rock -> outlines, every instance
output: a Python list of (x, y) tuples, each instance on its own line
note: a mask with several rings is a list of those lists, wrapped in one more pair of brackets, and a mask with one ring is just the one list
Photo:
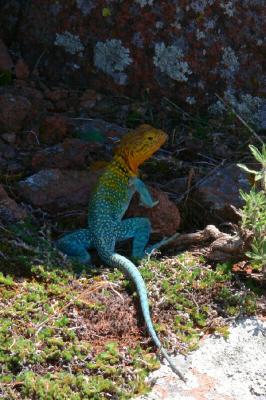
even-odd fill
[[(196, 0), (177, 0), (156, 2), (152, 0), (97, 1), (88, 0), (66, 1), (36, 0), (27, 8), (23, 7), (16, 25), (16, 33), (17, 47), (21, 49), (23, 57), (29, 65), (34, 65), (39, 58), (38, 70), (45, 80), (62, 81), (76, 88), (89, 87), (99, 91), (104, 91), (136, 97), (149, 95), (149, 99), (161, 98), (165, 95), (179, 105), (196, 110), (216, 103), (215, 93), (221, 94), (234, 88), (236, 94), (245, 93), (263, 97), (261, 89), (264, 85), (263, 63), (264, 59), (264, 0), (236, 0), (232, 1)], [(9, 21), (17, 13), (10, 6)], [(108, 4), (108, 16), (103, 18), (103, 8)], [(10, 0), (2, 3), (15, 2)]]
[(70, 94), (69, 90), (62, 88), (57, 88), (53, 89), (46, 89), (45, 94), (46, 98), (50, 101), (50, 104), (48, 108), (50, 112), (62, 112), (69, 111), (70, 109)]
[(266, 130), (266, 101), (264, 101), (260, 108), (259, 112), (259, 116), (261, 129)]
[(12, 132), (8, 133), (5, 133), (1, 135), (2, 139), (6, 141), (6, 142), (10, 144), (14, 144), (16, 140), (16, 134)]
[(16, 157), (18, 153), (15, 149), (15, 148), (8, 144), (7, 144), (3, 146), (0, 146), (1, 150), (2, 152), (3, 150), (3, 157), (6, 159), (14, 159)]
[(30, 115), (32, 110), (32, 105), (30, 101), (26, 97), (9, 93), (5, 94), (0, 94), (0, 132), (16, 132), (20, 131), (23, 127), (26, 120)]
[(80, 101), (80, 105), (81, 109), (85, 110), (89, 110), (95, 106), (97, 101), (98, 96), (97, 92), (91, 89), (89, 89), (85, 91), (81, 97)]
[(109, 144), (113, 144), (117, 142), (128, 130), (125, 128), (118, 125), (114, 123), (110, 123), (101, 119), (79, 118), (81, 119), (72, 119), (71, 123), (74, 133), (78, 135), (82, 139), (87, 140), (91, 142), (97, 142)]
[(46, 90), (45, 94), (48, 99), (54, 102), (57, 102), (63, 99), (67, 98), (67, 97), (69, 93), (67, 89), (59, 88), (55, 88), (57, 89), (50, 90)]
[(265, 374), (265, 359), (266, 343), (264, 334), (266, 327), (264, 315), (256, 317), (238, 318), (227, 327), (228, 333), (226, 337), (217, 333), (205, 335), (199, 343), (199, 348), (185, 356), (180, 354), (172, 359), (185, 375), (187, 382), (182, 382), (170, 369), (168, 365), (164, 365), (149, 375), (147, 380), (152, 386), (152, 390), (149, 394), (140, 396), (136, 400), (237, 400), (264, 400), (266, 391)]
[(59, 142), (63, 140), (67, 135), (69, 131), (69, 124), (68, 120), (65, 116), (57, 114), (55, 115), (45, 117), (43, 121), (42, 122), (40, 129), (40, 135), (41, 141), (47, 144), (54, 144)]
[(25, 173), (25, 168), (23, 164), (18, 161), (14, 159), (7, 161), (5, 167), (7, 173), (14, 174)]
[(29, 76), (30, 72), (28, 66), (23, 59), (19, 59), (16, 64), (15, 69), (16, 78), (22, 80), (27, 80)]
[(23, 86), (21, 86), (17, 85), (18, 80), (16, 80), (15, 85), (14, 87), (10, 87), (9, 90), (10, 95), (16, 96), (17, 95), (24, 97), (31, 103), (32, 107), (30, 114), (30, 120), (31, 124), (34, 118), (35, 119), (37, 116), (39, 121), (39, 115), (43, 115), (43, 114), (46, 109), (46, 103), (43, 96), (42, 92), (34, 87), (28, 85), (33, 83), (31, 82), (21, 81), (19, 82), (23, 82)]
[(139, 196), (135, 194), (133, 198), (125, 217), (143, 216), (149, 218), (152, 224), (152, 228), (153, 232), (158, 233), (162, 236), (170, 236), (174, 234), (178, 229), (180, 225), (181, 220), (179, 210), (173, 202), (169, 200), (167, 195), (161, 191), (152, 187), (148, 187), (153, 199), (159, 201), (158, 205), (152, 208), (149, 208), (139, 205)]
[(46, 210), (54, 212), (71, 208), (79, 207), (87, 205), (90, 193), (97, 180), (97, 174), (85, 171), (71, 170), (45, 169), (23, 180), (18, 183), (19, 192), (22, 198), (36, 207), (40, 207)]
[(1, 184), (0, 187), (0, 221), (3, 223), (7, 224), (16, 222), (25, 218), (27, 214), (25, 210), (17, 204), (14, 200), (9, 197), (4, 188)]
[(7, 71), (11, 72), (13, 68), (13, 62), (10, 56), (7, 48), (2, 40), (0, 38), (0, 73), (3, 72), (7, 72)]
[(14, 148), (9, 144), (5, 143), (4, 141), (0, 139), (0, 153), (3, 158), (7, 159), (14, 158), (16, 156), (16, 152)]
[(250, 185), (246, 174), (236, 165), (232, 164), (221, 168), (212, 175), (205, 179), (195, 190), (193, 194), (193, 199), (200, 203), (203, 210), (205, 210), (206, 216), (205, 224), (208, 223), (213, 222), (218, 219), (220, 221), (227, 221), (238, 222), (240, 216), (234, 212), (234, 207), (238, 208), (242, 206), (243, 202), (239, 194), (239, 190), (249, 191)]
[(66, 138), (64, 142), (37, 152), (32, 159), (32, 166), (34, 169), (53, 168), (68, 168), (85, 167), (86, 159), (90, 145), (89, 143), (80, 140), (75, 138)]

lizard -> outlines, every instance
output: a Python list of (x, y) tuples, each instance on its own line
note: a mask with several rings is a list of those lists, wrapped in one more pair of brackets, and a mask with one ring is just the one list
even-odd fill
[(151, 231), (151, 224), (148, 218), (138, 217), (122, 219), (124, 214), (128, 207), (132, 197), (135, 192), (139, 193), (141, 204), (147, 207), (153, 207), (159, 203), (153, 200), (146, 185), (139, 177), (138, 168), (148, 159), (164, 144), (168, 137), (165, 132), (143, 123), (136, 130), (132, 130), (123, 137), (115, 150), (114, 156), (99, 179), (95, 189), (89, 201), (88, 212), (88, 227), (67, 234), (58, 239), (56, 243), (58, 249), (76, 261), (90, 265), (91, 259), (88, 249), (95, 248), (102, 261), (109, 266), (118, 268), (128, 276), (135, 284), (140, 301), (142, 311), (147, 329), (153, 341), (169, 364), (171, 368), (181, 379), (186, 380), (176, 367), (161, 343), (154, 329), (150, 314), (146, 285), (136, 265), (129, 259), (115, 252), (115, 243), (122, 240), (132, 239), (132, 259), (142, 259), (146, 255), (175, 239), (175, 235), (147, 247)]

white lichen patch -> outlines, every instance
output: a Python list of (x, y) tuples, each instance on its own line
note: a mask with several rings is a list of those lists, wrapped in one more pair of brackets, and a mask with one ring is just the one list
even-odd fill
[(97, 6), (96, 1), (92, 0), (76, 0), (77, 7), (78, 7), (83, 14), (84, 15), (89, 15), (93, 8), (95, 8)]
[(155, 0), (135, 0), (142, 8), (146, 6), (150, 6), (153, 5), (153, 1)]
[(186, 102), (191, 105), (194, 105), (196, 102), (196, 100), (194, 96), (189, 96), (186, 98)]
[(215, 0), (196, 0), (191, 2), (191, 7), (195, 12), (200, 13), (204, 12), (205, 8), (208, 6), (213, 4)]
[(171, 26), (178, 29), (181, 29), (181, 22), (183, 18), (184, 14), (184, 10), (182, 9), (178, 6), (176, 6), (175, 19), (173, 23), (172, 22)]
[(125, 48), (122, 44), (121, 40), (117, 39), (111, 39), (104, 42), (97, 42), (95, 46), (94, 57), (94, 65), (105, 73), (113, 77), (117, 83), (122, 85), (126, 83), (127, 75), (123, 72), (127, 66), (131, 64), (133, 60), (130, 56), (129, 49)]
[(206, 36), (205, 32), (201, 31), (198, 29), (197, 28), (196, 34), (197, 40), (200, 40), (205, 38)]
[(216, 19), (208, 18), (204, 23), (204, 28), (205, 26), (206, 30), (214, 29), (216, 25)]
[(74, 35), (69, 32), (65, 32), (60, 34), (56, 33), (56, 38), (54, 43), (56, 46), (63, 47), (67, 53), (73, 54), (82, 53), (84, 50), (84, 45), (82, 44), (78, 35)]
[(232, 17), (235, 13), (235, 0), (230, 0), (232, 1), (222, 2), (220, 4), (221, 8), (224, 10), (224, 14), (230, 17)]
[(143, 48), (144, 46), (144, 41), (143, 37), (140, 32), (134, 32), (132, 36), (132, 41), (133, 45), (139, 48)]
[(192, 72), (187, 62), (183, 60), (183, 52), (180, 48), (175, 45), (165, 46), (165, 43), (156, 43), (155, 46), (155, 54), (153, 58), (154, 65), (163, 73), (167, 74), (171, 78), (177, 81), (187, 81), (189, 76)]
[[(237, 96), (231, 91), (233, 90), (229, 90), (224, 93), (224, 99), (228, 105), (229, 105), (243, 118), (249, 123), (254, 125), (259, 128), (261, 127), (261, 115), (260, 110), (262, 106), (263, 102), (262, 98), (249, 95), (251, 94), (241, 94)], [(219, 100), (209, 107), (210, 112), (215, 115), (222, 115), (226, 113), (225, 107), (222, 102)]]
[(239, 68), (239, 62), (237, 57), (233, 49), (229, 46), (224, 48), (223, 47), (222, 63), (226, 68), (226, 69), (222, 71), (222, 76), (229, 77), (233, 76), (238, 70)]

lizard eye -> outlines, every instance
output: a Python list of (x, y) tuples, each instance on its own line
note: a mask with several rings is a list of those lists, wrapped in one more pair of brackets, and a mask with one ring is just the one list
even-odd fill
[(149, 140), (152, 140), (154, 138), (152, 137), (148, 137)]

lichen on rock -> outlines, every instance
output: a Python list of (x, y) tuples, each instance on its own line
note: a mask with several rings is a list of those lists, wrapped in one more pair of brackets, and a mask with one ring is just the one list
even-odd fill
[(65, 32), (63, 33), (56, 33), (56, 38), (54, 44), (57, 46), (62, 47), (66, 50), (65, 51), (73, 55), (75, 54), (82, 53), (84, 50), (84, 45), (82, 44), (78, 35), (73, 35), (73, 34), (69, 32)]
[(148, 5), (149, 6), (153, 5), (153, 1), (155, 0), (135, 0), (142, 8)]
[(95, 46), (94, 61), (95, 66), (107, 74), (113, 77), (116, 82), (121, 84), (125, 84), (127, 79), (127, 75), (123, 72), (127, 66), (131, 64), (133, 60), (130, 56), (129, 50), (122, 45), (122, 41), (118, 39), (111, 39), (104, 42), (97, 42)]
[(182, 49), (175, 45), (166, 46), (163, 42), (155, 44), (155, 54), (153, 59), (155, 67), (158, 67), (161, 72), (166, 74), (171, 78), (177, 81), (187, 81), (189, 76), (192, 72), (187, 62), (183, 60), (184, 55)]
[[(234, 111), (235, 111), (243, 118), (249, 123), (253, 124), (259, 128), (261, 127), (261, 115), (260, 110), (263, 104), (263, 99), (257, 96), (253, 96), (247, 93), (238, 94), (231, 88), (224, 92), (224, 98), (227, 104), (232, 107)], [(219, 100), (218, 100), (208, 108), (210, 112), (215, 115), (223, 115), (226, 111), (224, 104)]]

